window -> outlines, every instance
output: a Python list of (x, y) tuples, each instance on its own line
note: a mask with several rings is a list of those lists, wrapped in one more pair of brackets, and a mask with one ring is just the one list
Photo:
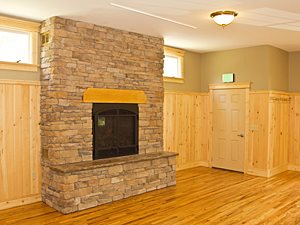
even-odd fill
[(183, 74), (184, 68), (183, 62), (184, 60), (184, 51), (182, 50), (169, 47), (164, 47), (164, 52), (165, 56), (164, 61), (164, 72), (163, 77), (164, 75), (164, 81), (169, 82), (183, 83), (184, 81), (184, 72)]
[(39, 23), (26, 21), (0, 16), (0, 69), (22, 70), (29, 71), (37, 71), (38, 65), (38, 41)]
[(31, 63), (30, 52), (30, 34), (26, 32), (10, 31), (11, 30), (0, 29), (0, 61), (16, 62), (21, 63)]

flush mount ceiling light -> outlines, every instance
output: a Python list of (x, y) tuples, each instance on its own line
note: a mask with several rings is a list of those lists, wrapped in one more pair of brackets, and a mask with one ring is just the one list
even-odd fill
[(215, 22), (217, 24), (223, 27), (227, 26), (228, 25), (233, 22), (234, 18), (239, 14), (233, 11), (218, 11), (216, 12), (211, 13), (211, 17)]

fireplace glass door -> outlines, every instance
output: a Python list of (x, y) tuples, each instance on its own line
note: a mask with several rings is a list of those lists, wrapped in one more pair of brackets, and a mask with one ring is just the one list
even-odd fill
[(137, 104), (112, 104), (95, 103), (93, 106), (93, 141), (94, 147), (93, 158), (96, 159), (106, 158), (129, 155), (136, 154), (138, 153), (138, 108)]

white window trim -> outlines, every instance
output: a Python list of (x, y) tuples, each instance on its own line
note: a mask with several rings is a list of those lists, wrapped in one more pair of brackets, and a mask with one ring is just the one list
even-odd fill
[(0, 61), (0, 69), (14, 70), (31, 71), (38, 71), (39, 65), (39, 57), (38, 59), (39, 53), (38, 39), (39, 37), (40, 23), (37, 22), (27, 21), (19, 19), (11, 18), (3, 16), (0, 16), (0, 28), (11, 30), (28, 32), (30, 33), (31, 49), (31, 64), (23, 63), (8, 62), (4, 61)]
[(165, 76), (163, 74), (163, 80), (166, 82), (180, 83), (184, 83), (184, 57), (185, 51), (184, 51), (180, 49), (175, 48), (167, 46), (164, 46), (164, 54), (167, 55), (172, 56), (179, 57), (181, 66), (181, 78)]

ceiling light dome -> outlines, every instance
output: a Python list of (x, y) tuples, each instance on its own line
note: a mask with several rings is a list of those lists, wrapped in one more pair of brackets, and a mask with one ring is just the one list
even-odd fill
[(224, 27), (230, 24), (238, 14), (239, 13), (237, 13), (233, 11), (218, 11), (216, 12), (212, 12), (210, 16), (212, 17), (215, 22), (216, 23), (221, 26)]

